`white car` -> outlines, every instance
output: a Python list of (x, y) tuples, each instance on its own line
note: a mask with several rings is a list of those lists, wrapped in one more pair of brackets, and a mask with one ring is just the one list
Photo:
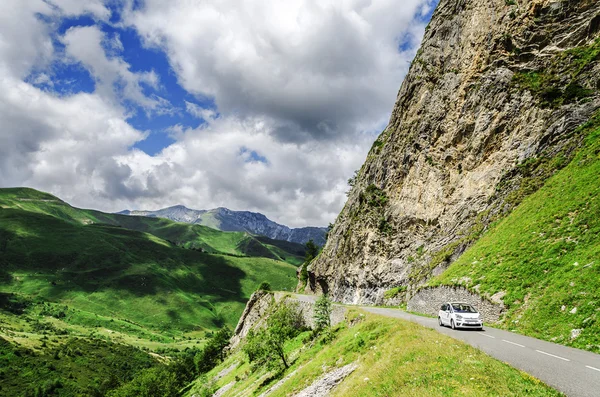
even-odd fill
[(449, 302), (442, 305), (438, 315), (438, 321), (440, 326), (449, 326), (453, 329), (460, 328), (473, 328), (483, 330), (483, 319), (479, 312), (471, 305), (463, 302)]

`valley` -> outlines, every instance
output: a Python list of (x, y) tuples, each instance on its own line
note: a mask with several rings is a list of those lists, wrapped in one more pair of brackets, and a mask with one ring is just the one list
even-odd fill
[[(3, 343), (5, 364), (12, 366), (25, 356), (12, 356), (23, 349), (36, 355), (51, 355), (72, 344), (90, 352), (96, 347), (107, 354), (128, 355), (126, 349), (142, 349), (153, 354), (175, 353), (185, 350), (202, 348), (207, 338), (220, 328), (235, 326), (249, 296), (264, 281), (276, 288), (292, 290), (295, 285), (296, 264), (302, 261), (304, 246), (241, 233), (227, 233), (196, 225), (178, 224), (169, 220), (121, 216), (74, 208), (55, 197), (32, 189), (0, 189), (0, 333)], [(38, 366), (44, 367), (43, 361), (30, 359), (27, 363), (37, 371), (41, 383), (53, 380), (53, 371), (47, 371), (47, 376), (40, 375)], [(63, 389), (72, 391), (91, 386), (79, 378), (73, 382), (63, 380)], [(31, 381), (18, 376), (12, 384), (17, 389)], [(142, 353), (143, 369), (155, 362)], [(95, 374), (107, 373), (104, 367), (92, 365)], [(91, 359), (94, 353), (82, 353), (77, 360)], [(7, 380), (15, 375), (4, 374)]]

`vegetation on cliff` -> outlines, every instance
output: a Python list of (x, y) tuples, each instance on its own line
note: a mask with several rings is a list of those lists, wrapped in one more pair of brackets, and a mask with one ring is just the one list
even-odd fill
[(489, 296), (500, 293), (507, 310), (501, 326), (536, 337), (593, 351), (600, 352), (600, 262), (600, 215), (600, 186), (597, 179), (600, 174), (600, 114), (583, 127), (581, 131), (586, 137), (582, 147), (568, 165), (548, 180), (539, 190), (528, 197), (508, 216), (494, 224), (473, 247), (468, 250), (441, 275), (430, 281), (429, 285), (463, 285)]

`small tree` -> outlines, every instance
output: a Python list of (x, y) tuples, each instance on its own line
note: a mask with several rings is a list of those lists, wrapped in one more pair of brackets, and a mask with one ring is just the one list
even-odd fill
[(334, 224), (333, 223), (329, 223), (329, 224), (326, 231), (325, 236), (325, 240), (327, 241), (332, 230), (333, 230), (334, 226)]
[(316, 245), (312, 239), (306, 243), (306, 246), (305, 263), (309, 263), (318, 255), (319, 251), (319, 246)]
[(285, 343), (295, 337), (303, 329), (303, 321), (300, 313), (296, 305), (288, 303), (282, 303), (267, 320), (266, 328), (257, 331), (251, 330), (248, 335), (243, 350), (247, 355), (250, 362), (253, 362), (257, 365), (265, 365), (270, 369), (274, 369), (278, 367), (280, 362), (286, 370), (289, 366), (287, 353), (284, 351)]
[(259, 286), (257, 290), (266, 291), (271, 291), (271, 286), (269, 282), (263, 281)]
[(321, 330), (327, 328), (332, 324), (330, 319), (332, 311), (332, 303), (327, 294), (323, 293), (315, 303), (314, 312), (314, 317), (315, 325), (317, 330)]
[(308, 265), (315, 259), (319, 252), (319, 246), (316, 245), (312, 239), (306, 243), (306, 249), (305, 260), (302, 266), (300, 274), (300, 279), (303, 284), (306, 285), (308, 278)]
[(225, 327), (216, 332), (207, 343), (200, 353), (196, 354), (195, 361), (197, 372), (201, 374), (209, 371), (224, 359), (224, 349), (229, 343), (232, 333), (229, 328)]

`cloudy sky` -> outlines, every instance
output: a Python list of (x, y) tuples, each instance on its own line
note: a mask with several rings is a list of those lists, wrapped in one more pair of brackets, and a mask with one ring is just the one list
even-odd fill
[(50, 192), (76, 206), (111, 211), (126, 209), (156, 209), (177, 204), (199, 209), (219, 207), (262, 212), (272, 219), (291, 226), (324, 225), (334, 220), (344, 203), (348, 178), (361, 166), (374, 139), (386, 126), (400, 85), (416, 51), (436, 0), (2, 0), (0, 27), (0, 187), (27, 186)]

